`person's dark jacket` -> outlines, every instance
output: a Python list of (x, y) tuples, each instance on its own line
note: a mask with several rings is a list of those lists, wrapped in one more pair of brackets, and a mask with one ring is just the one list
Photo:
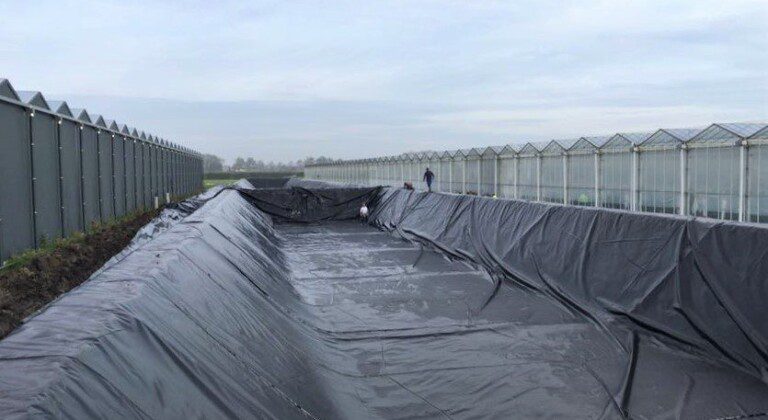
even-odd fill
[(431, 183), (432, 182), (434, 178), (434, 174), (432, 171), (428, 170), (424, 173), (423, 180), (426, 181), (427, 183)]

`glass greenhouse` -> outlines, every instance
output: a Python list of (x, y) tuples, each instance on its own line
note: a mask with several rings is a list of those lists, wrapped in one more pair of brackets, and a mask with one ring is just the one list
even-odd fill
[(426, 186), (422, 179), (425, 168), (429, 167), (435, 174), (434, 190), (448, 193), (481, 195), (568, 205), (591, 206), (647, 212), (683, 215), (733, 221), (768, 222), (768, 123), (721, 123), (699, 128), (665, 129), (643, 133), (619, 133), (611, 135), (464, 149), (454, 151), (411, 153), (391, 157), (339, 162), (306, 167), (306, 176), (310, 178), (370, 185), (380, 184), (398, 186), (410, 181), (417, 190), (425, 190)]

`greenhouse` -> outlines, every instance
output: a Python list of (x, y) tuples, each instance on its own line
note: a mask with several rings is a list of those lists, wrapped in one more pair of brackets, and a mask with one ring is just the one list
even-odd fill
[(466, 162), (464, 153), (460, 150), (457, 150), (452, 153), (451, 170), (451, 185), (450, 192), (455, 193), (462, 194), (466, 192), (465, 185), (466, 181), (465, 176), (465, 166)]
[(453, 151), (412, 153), (381, 159), (358, 160), (306, 167), (306, 176), (310, 178), (370, 185), (399, 185), (408, 181), (419, 191), (427, 190), (422, 175), (428, 166), (436, 176), (433, 191), (545, 202), (555, 204), (601, 207), (656, 213), (674, 214), (735, 221), (768, 222), (768, 123), (723, 123), (705, 127), (660, 129), (653, 132), (638, 132), (567, 139), (462, 149)]
[(499, 153), (498, 188), (498, 192), (497, 196), (503, 198), (517, 198), (517, 151), (514, 146), (510, 145), (502, 147)]

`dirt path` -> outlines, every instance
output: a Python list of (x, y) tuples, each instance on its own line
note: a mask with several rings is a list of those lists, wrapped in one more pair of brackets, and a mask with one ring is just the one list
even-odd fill
[(156, 215), (156, 210), (127, 217), (120, 221), (97, 226), (89, 232), (62, 241), (54, 247), (34, 252), (10, 262), (9, 267), (0, 271), (0, 339), (13, 331), (27, 317), (60, 295), (72, 289), (87, 279), (110, 258), (129, 244), (136, 232)]

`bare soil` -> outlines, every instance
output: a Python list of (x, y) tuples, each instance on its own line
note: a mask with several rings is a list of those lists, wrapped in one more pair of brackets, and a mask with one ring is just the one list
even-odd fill
[(62, 294), (77, 286), (86, 280), (109, 259), (129, 244), (137, 231), (157, 215), (157, 210), (128, 216), (118, 221), (94, 226), (89, 232), (62, 240), (44, 249), (31, 252), (11, 262), (7, 268), (0, 270), (0, 338), (4, 337), (21, 324), (24, 319)]

